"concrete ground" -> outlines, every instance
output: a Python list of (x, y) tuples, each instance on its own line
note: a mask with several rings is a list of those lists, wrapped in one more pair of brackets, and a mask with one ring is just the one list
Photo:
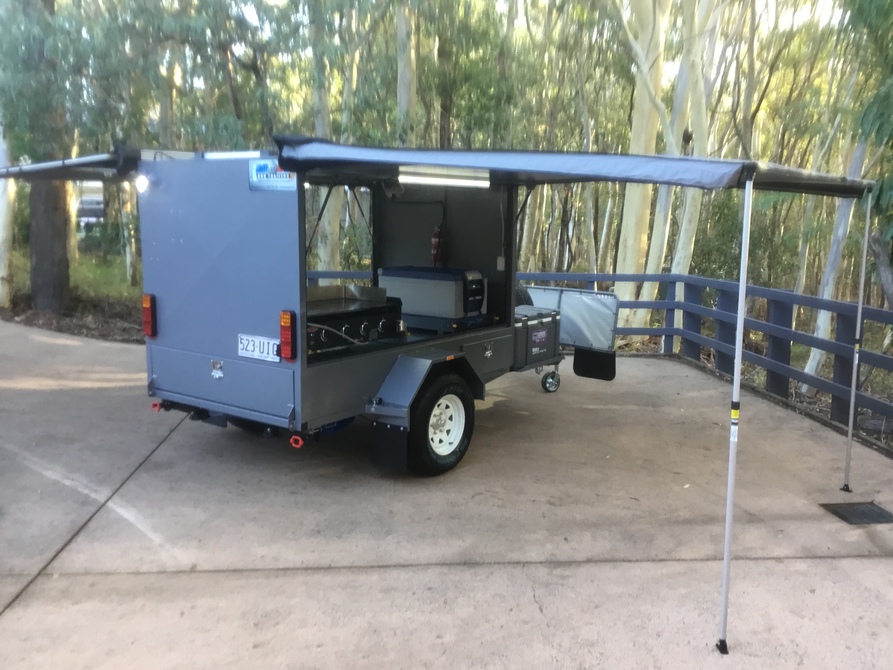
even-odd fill
[(893, 650), (893, 526), (849, 527), (818, 506), (824, 502), (873, 500), (893, 510), (893, 462), (856, 444), (850, 496), (840, 492), (845, 439), (818, 424), (747, 393), (743, 400), (729, 628), (730, 657), (716, 653), (728, 442), (729, 384), (673, 360), (620, 358), (617, 381), (607, 383), (578, 379), (567, 364), (558, 394), (544, 394), (534, 373), (507, 376), (491, 386), (487, 402), (479, 403), (475, 438), (460, 467), (441, 478), (421, 479), (379, 471), (368, 462), (369, 426), (360, 421), (339, 435), (292, 450), (284, 439), (265, 439), (149, 411), (142, 348), (76, 338), (0, 323), (0, 668), (545, 668), (889, 668)]

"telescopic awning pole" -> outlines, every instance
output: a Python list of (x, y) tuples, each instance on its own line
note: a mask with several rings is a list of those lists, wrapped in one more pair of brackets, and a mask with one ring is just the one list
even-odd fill
[(866, 274), (868, 243), (870, 228), (871, 204), (871, 192), (867, 192), (865, 209), (866, 213), (858, 294), (858, 299), (855, 334), (850, 396), (847, 443), (845, 464), (844, 483), (840, 490), (846, 492), (852, 491), (849, 484), (850, 478), (852, 446), (855, 416), (855, 403), (859, 376), (860, 356), (862, 332), (862, 317), (864, 297), (864, 287)]
[(721, 654), (728, 654), (727, 631), (730, 569), (737, 452), (739, 422), (741, 377), (743, 352), (744, 322), (746, 315), (746, 297), (747, 275), (753, 195), (753, 182), (751, 176), (745, 184), (745, 195), (743, 217), (738, 300), (736, 323), (736, 341), (733, 388), (731, 410), (729, 457), (722, 580), (719, 640), (716, 645)]

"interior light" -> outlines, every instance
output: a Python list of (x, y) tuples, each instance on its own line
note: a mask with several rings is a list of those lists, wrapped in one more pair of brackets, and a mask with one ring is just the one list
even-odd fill
[(440, 177), (417, 175), (405, 175), (401, 174), (398, 181), (402, 184), (410, 184), (440, 186), (446, 186), (476, 188), (489, 188), (490, 184), (489, 180), (454, 178), (456, 177)]
[(490, 188), (489, 171), (482, 169), (419, 166), (411, 166), (409, 167), (401, 167), (398, 180), (402, 184), (409, 184), (474, 188)]
[(141, 174), (136, 177), (134, 184), (137, 191), (141, 194), (145, 193), (148, 189), (149, 185), (149, 179), (145, 174)]

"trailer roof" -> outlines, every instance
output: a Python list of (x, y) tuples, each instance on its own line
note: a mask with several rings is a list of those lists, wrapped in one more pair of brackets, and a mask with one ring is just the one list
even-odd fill
[(529, 151), (390, 149), (343, 145), (304, 136), (276, 136), (280, 166), (285, 170), (301, 173), (310, 183), (366, 183), (397, 178), (401, 168), (417, 167), (487, 171), (491, 184), (528, 185), (606, 181), (662, 184), (709, 189), (742, 188), (751, 178), (755, 189), (855, 198), (871, 190), (874, 182), (808, 171), (755, 161), (708, 159), (683, 157)]

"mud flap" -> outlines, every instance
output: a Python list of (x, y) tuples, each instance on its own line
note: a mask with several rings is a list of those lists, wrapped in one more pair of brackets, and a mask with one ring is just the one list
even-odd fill
[(408, 439), (408, 430), (403, 426), (395, 425), (380, 421), (373, 421), (373, 445), (372, 460), (375, 465), (388, 469), (402, 471), (407, 469), (408, 463), (407, 455)]
[(616, 375), (616, 356), (614, 351), (606, 352), (580, 348), (578, 346), (575, 350), (573, 361), (573, 370), (577, 376), (608, 381), (612, 381)]

